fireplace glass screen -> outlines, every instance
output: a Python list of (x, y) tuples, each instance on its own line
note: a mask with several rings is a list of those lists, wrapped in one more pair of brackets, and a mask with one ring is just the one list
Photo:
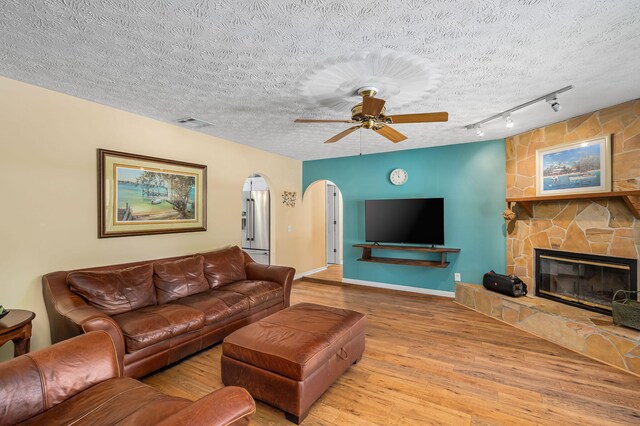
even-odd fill
[(610, 314), (612, 297), (618, 289), (636, 291), (636, 261), (632, 259), (625, 259), (600, 256), (537, 250), (536, 257), (537, 269), (536, 295), (599, 312)]

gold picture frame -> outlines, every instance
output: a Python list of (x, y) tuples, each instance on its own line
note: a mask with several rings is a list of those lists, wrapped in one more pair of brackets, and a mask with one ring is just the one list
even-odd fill
[(206, 231), (206, 185), (207, 167), (202, 165), (109, 150), (98, 149), (98, 219), (99, 224), (98, 237), (101, 238), (187, 232)]

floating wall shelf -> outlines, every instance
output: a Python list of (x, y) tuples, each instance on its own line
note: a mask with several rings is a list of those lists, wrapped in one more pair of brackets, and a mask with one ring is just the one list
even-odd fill
[[(362, 257), (356, 260), (367, 262), (392, 264), (407, 265), (441, 268), (445, 268), (450, 264), (446, 260), (447, 253), (458, 253), (461, 249), (453, 248), (444, 248), (426, 247), (408, 246), (365, 244), (358, 244), (352, 246), (363, 249)], [(372, 249), (381, 250), (389, 250), (406, 251), (421, 252), (440, 253), (440, 261), (382, 257), (373, 257), (371, 254)]]
[(607, 199), (611, 198), (623, 200), (635, 218), (640, 219), (640, 211), (637, 206), (633, 204), (631, 197), (640, 197), (640, 190), (633, 190), (629, 191), (618, 191), (598, 193), (590, 193), (563, 195), (542, 196), (528, 197), (506, 198), (506, 202), (509, 203), (509, 207), (511, 207), (511, 203), (519, 204), (527, 213), (529, 217), (533, 217), (533, 203), (538, 202), (575, 200), (586, 199)]

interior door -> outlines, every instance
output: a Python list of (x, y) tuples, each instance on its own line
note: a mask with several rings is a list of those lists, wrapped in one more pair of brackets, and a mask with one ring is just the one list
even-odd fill
[(335, 185), (331, 183), (327, 183), (326, 188), (326, 254), (327, 264), (335, 264), (339, 263), (339, 210), (338, 190)]

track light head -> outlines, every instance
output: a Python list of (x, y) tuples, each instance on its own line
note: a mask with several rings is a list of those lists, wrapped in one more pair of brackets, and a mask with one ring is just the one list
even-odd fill
[(508, 128), (512, 128), (514, 127), (514, 123), (511, 117), (511, 113), (505, 113), (507, 114), (503, 114), (502, 118), (505, 120), (507, 129)]
[(547, 102), (551, 105), (552, 109), (556, 112), (560, 111), (562, 108), (558, 101), (557, 96), (557, 94), (552, 94), (554, 95), (551, 95), (546, 98), (546, 102)]
[(477, 136), (483, 136), (484, 134), (484, 133), (479, 125), (476, 125), (475, 127)]

